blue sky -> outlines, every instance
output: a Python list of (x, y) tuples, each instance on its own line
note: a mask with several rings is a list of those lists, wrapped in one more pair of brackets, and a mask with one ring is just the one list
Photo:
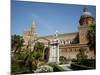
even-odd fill
[[(79, 20), (82, 13), (82, 11), (84, 7), (83, 5), (79, 5), (65, 4), (48, 3), (32, 2), (17, 1), (13, 0), (15, 1), (12, 1), (11, 6), (11, 33), (14, 34), (23, 35), (24, 31), (28, 31), (27, 30), (31, 25), (31, 24), (34, 20), (36, 23), (36, 31), (38, 35), (39, 36), (50, 35), (54, 34), (57, 29), (58, 33), (62, 33), (77, 32), (78, 30)], [(96, 7), (94, 6), (87, 6), (89, 10), (92, 14), (95, 18), (96, 16)]]

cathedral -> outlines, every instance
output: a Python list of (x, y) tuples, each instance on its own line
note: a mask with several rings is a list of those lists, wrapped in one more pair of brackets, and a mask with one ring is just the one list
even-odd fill
[(77, 54), (79, 53), (79, 49), (83, 48), (87, 50), (85, 50), (85, 54), (86, 54), (88, 59), (95, 59), (94, 51), (92, 49), (91, 51), (88, 45), (87, 33), (89, 29), (89, 26), (93, 25), (94, 23), (95, 25), (95, 19), (92, 15), (87, 8), (84, 8), (81, 17), (80, 15), (79, 23), (78, 32), (68, 33), (58, 34), (56, 30), (56, 33), (54, 35), (50, 35), (46, 36), (38, 37), (38, 35), (37, 35), (35, 30), (36, 28), (35, 22), (33, 22), (30, 28), (28, 29), (30, 30), (25, 31), (23, 35), (23, 38), (25, 41), (24, 45), (27, 46), (29, 44), (31, 45), (31, 49), (32, 47), (33, 49), (35, 42), (40, 42), (44, 43), (45, 47), (45, 48), (49, 47), (49, 50), (47, 55), (49, 55), (49, 57), (48, 61), (50, 62), (54, 61), (52, 62), (58, 62), (59, 64), (59, 58), (60, 56), (64, 56), (67, 59), (77, 59)]

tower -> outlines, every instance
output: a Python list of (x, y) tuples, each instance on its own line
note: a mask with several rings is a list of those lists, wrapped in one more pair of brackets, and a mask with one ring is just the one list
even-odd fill
[(83, 9), (83, 12), (80, 18), (79, 23), (79, 38), (80, 44), (87, 44), (88, 43), (87, 34), (89, 29), (89, 25), (90, 26), (95, 23), (95, 21), (92, 15), (86, 7)]
[(27, 45), (31, 44), (33, 40), (34, 41), (35, 40), (37, 36), (35, 30), (36, 32), (35, 22), (33, 21), (29, 29), (25, 32), (24, 33), (23, 38), (25, 42), (24, 44)]

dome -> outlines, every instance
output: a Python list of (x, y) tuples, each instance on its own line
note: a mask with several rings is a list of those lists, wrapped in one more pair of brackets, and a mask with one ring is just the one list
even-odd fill
[(91, 25), (93, 23), (94, 19), (91, 13), (91, 11), (90, 13), (86, 7), (83, 9), (83, 12), (80, 18), (79, 23), (81, 25)]
[(93, 15), (89, 12), (83, 12), (82, 16), (91, 16)]
[(83, 11), (82, 16), (87, 17), (88, 16), (92, 16), (91, 12), (89, 12), (87, 8), (84, 8)]

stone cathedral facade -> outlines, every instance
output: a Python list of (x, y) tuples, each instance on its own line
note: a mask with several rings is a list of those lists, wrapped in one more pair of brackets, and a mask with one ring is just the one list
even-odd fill
[[(93, 24), (95, 24), (95, 19), (92, 15), (91, 12), (89, 12), (87, 8), (84, 8), (81, 17), (80, 15), (79, 23), (79, 27), (76, 28), (78, 28), (78, 32), (69, 33), (57, 34), (57, 38), (56, 36), (56, 38), (59, 39), (59, 47), (56, 48), (59, 48), (59, 54), (58, 52), (59, 57), (62, 56), (66, 57), (66, 59), (77, 59), (77, 54), (79, 53), (79, 49), (81, 48), (85, 48), (86, 49), (85, 53), (88, 57), (86, 58), (91, 59), (95, 59), (95, 56), (93, 50), (90, 50), (89, 46), (87, 45), (88, 41), (87, 37), (87, 33), (89, 29), (89, 26)], [(38, 41), (44, 43), (46, 49), (46, 47), (52, 48), (50, 44), (55, 38), (55, 36), (56, 34), (47, 36), (38, 37), (38, 36), (35, 31), (36, 27), (35, 23), (34, 21), (28, 31), (24, 32), (23, 37), (25, 41), (24, 45), (27, 46), (29, 43), (30, 41), (33, 46), (34, 44), (34, 43)], [(50, 56), (50, 49), (48, 53), (49, 53)], [(55, 53), (54, 51), (53, 53)]]

